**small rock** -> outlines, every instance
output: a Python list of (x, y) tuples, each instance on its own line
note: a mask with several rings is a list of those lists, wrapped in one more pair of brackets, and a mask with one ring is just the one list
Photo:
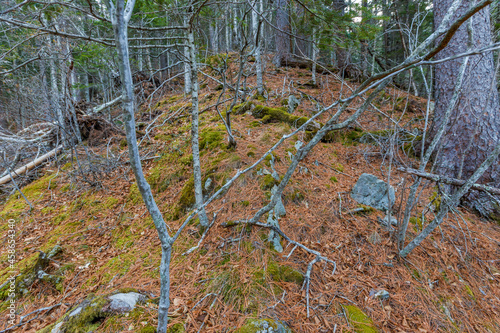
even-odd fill
[(69, 317), (73, 317), (79, 314), (80, 312), (81, 314), (82, 308), (80, 305), (79, 307), (78, 307), (69, 314)]
[(391, 206), (395, 200), (395, 192), (393, 187), (387, 185), (387, 183), (370, 174), (364, 174), (361, 175), (351, 192), (351, 197), (359, 203), (384, 211), (390, 210), (388, 196), (390, 197)]
[(387, 215), (382, 219), (378, 219), (380, 223), (384, 226), (397, 226), (398, 224), (398, 222), (396, 218), (392, 216)]
[(298, 150), (305, 144), (301, 141), (297, 141), (294, 145), (294, 146), (296, 149), (297, 150)]
[(293, 331), (284, 324), (279, 321), (277, 321), (270, 319), (250, 319), (252, 320), (247, 320), (246, 324), (242, 327), (238, 329), (235, 333), (251, 332), (262, 333), (293, 333)]
[(210, 188), (212, 184), (212, 180), (211, 178), (207, 178), (207, 179), (204, 185), (205, 190), (208, 191)]
[(121, 313), (130, 312), (135, 308), (136, 304), (142, 302), (146, 299), (144, 295), (134, 292), (127, 293), (119, 293), (108, 297), (111, 302), (107, 306), (105, 310), (106, 312)]
[(50, 333), (61, 333), (62, 331), (60, 330), (61, 326), (65, 323), (61, 322), (57, 324), (52, 328), (52, 329)]
[(383, 289), (377, 290), (372, 289), (370, 292), (370, 297), (374, 298), (378, 298), (382, 300), (386, 300), (389, 299), (390, 295), (389, 292)]
[(266, 175), (271, 175), (271, 172), (265, 168), (263, 168), (257, 171), (257, 175), (261, 176)]

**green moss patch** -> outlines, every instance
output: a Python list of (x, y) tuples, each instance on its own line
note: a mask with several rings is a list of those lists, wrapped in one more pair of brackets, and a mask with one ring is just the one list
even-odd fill
[(279, 264), (275, 262), (269, 262), (267, 268), (267, 272), (270, 277), (273, 281), (282, 282), (292, 282), (301, 285), (304, 280), (304, 275), (298, 271), (288, 266)]
[(279, 181), (278, 181), (268, 174), (261, 178), (260, 184), (260, 188), (265, 191), (271, 190), (274, 186), (275, 185), (279, 185)]
[(367, 316), (362, 310), (357, 307), (353, 305), (349, 305), (347, 306), (343, 306), (350, 324), (354, 328), (355, 332), (360, 333), (377, 333), (378, 331), (373, 322), (372, 319)]
[(271, 319), (250, 319), (245, 322), (244, 326), (241, 327), (236, 330), (235, 333), (250, 333), (267, 332), (267, 331), (271, 332), (293, 333), (293, 331), (281, 323)]
[[(22, 188), (21, 187), (21, 191), (32, 204), (43, 197), (46, 192), (56, 188), (57, 184), (56, 180), (54, 175), (50, 174), (44, 176), (39, 179), (34, 181), (30, 184)], [(0, 219), (4, 219), (7, 220), (13, 218), (18, 218), (22, 212), (26, 210), (29, 206), (25, 199), (21, 195), (21, 194), (17, 192), (10, 196), (5, 203), (3, 208), (0, 212)]]
[(224, 143), (225, 130), (224, 126), (219, 126), (215, 128), (206, 128), (200, 131), (200, 141), (199, 145), (201, 151), (205, 149), (210, 150), (218, 149), (216, 148), (223, 149), (227, 147)]
[(301, 117), (292, 115), (288, 113), (284, 107), (277, 108), (273, 108), (261, 105), (256, 105), (251, 114), (256, 118), (261, 119), (263, 123), (278, 122), (283, 122), (295, 127), (299, 127), (309, 120), (307, 117)]
[(251, 110), (255, 105), (253, 102), (245, 102), (234, 106), (233, 110), (233, 114), (238, 115), (240, 115), (246, 113), (246, 112)]

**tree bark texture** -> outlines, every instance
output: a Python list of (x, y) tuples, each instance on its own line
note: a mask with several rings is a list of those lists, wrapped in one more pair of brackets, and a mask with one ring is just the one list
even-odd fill
[[(500, 117), (498, 92), (496, 88), (495, 69), (492, 52), (470, 57), (465, 74), (465, 78), (460, 97), (454, 108), (454, 113), (446, 127), (446, 131), (436, 158), (437, 166), (436, 173), (459, 179), (468, 179), (491, 152), (500, 139)], [(490, 15), (489, 6), (480, 11), (461, 26), (449, 43), (436, 57), (437, 60), (452, 56), (466, 51), (470, 48), (476, 49), (490, 44), (492, 40), (490, 25)], [(437, 65), (435, 69), (436, 95), (436, 105), (431, 137), (442, 124), (443, 116), (452, 98), (454, 85), (459, 74), (459, 68), (465, 60), (460, 58)], [(500, 217), (500, 208), (498, 204), (490, 195), (476, 191), (471, 191), (463, 197), (463, 203), (472, 208), (476, 209), (480, 214), (494, 218)], [(500, 164), (497, 159), (480, 179), (480, 183), (495, 187), (500, 186)], [(439, 25), (453, 0), (434, 0), (435, 18), (435, 26)], [(478, 1), (463, 1), (455, 17), (463, 14)], [(452, 187), (448, 187), (449, 192), (453, 191)]]
[[(199, 143), (199, 88), (197, 75), (198, 73), (196, 59), (196, 51), (193, 28), (191, 26), (188, 32), (188, 44), (191, 79), (192, 112), (191, 138), (193, 162), (194, 189), (197, 208), (203, 205), (204, 201), (202, 187), (203, 189), (201, 169)], [(209, 224), (205, 209), (203, 207), (198, 214), (201, 227), (208, 227)]]
[(291, 45), (290, 30), (289, 2), (290, 0), (277, 0), (276, 27), (277, 25), (278, 30), (276, 33), (276, 53), (274, 61), (276, 66), (279, 67), (285, 64), (290, 58)]

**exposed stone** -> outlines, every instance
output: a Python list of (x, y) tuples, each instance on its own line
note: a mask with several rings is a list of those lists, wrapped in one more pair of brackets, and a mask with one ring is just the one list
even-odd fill
[(296, 109), (300, 103), (300, 99), (299, 101), (294, 95), (290, 95), (288, 99), (288, 113), (292, 114)]
[(295, 149), (298, 150), (305, 144), (301, 141), (296, 141), (294, 145)]
[(379, 218), (379, 221), (382, 225), (387, 226), (397, 226), (398, 222), (396, 218), (392, 216), (387, 215), (382, 219)]
[(364, 174), (361, 175), (351, 192), (351, 197), (360, 204), (366, 205), (384, 211), (390, 210), (388, 195), (389, 194), (391, 205), (395, 200), (395, 192), (393, 187), (387, 185), (387, 183), (370, 174)]
[(62, 331), (61, 332), (61, 327), (63, 324), (63, 322), (59, 322), (61, 323), (56, 324), (52, 329), (50, 333), (61, 333)]
[(371, 298), (377, 298), (382, 300), (386, 300), (389, 299), (390, 295), (389, 292), (383, 289), (377, 290), (372, 289), (369, 294)]
[(147, 297), (137, 292), (124, 292), (122, 293), (112, 294), (105, 296), (95, 296), (91, 295), (73, 308), (63, 316), (54, 324), (37, 332), (39, 333), (56, 333), (85, 332), (92, 332), (108, 317), (129, 312), (135, 309), (138, 304), (146, 301)]
[(144, 295), (134, 292), (130, 292), (128, 293), (121, 293), (109, 296), (110, 303), (103, 309), (105, 312), (122, 313), (128, 312), (132, 311), (135, 307), (137, 303), (145, 302), (146, 298)]
[(205, 190), (208, 191), (210, 188), (212, 184), (212, 180), (211, 178), (207, 178), (207, 179), (204, 185)]

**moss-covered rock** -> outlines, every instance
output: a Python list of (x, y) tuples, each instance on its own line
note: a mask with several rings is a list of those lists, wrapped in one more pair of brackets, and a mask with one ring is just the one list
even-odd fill
[[(261, 119), (263, 123), (278, 122), (283, 122), (295, 127), (300, 127), (309, 120), (307, 117), (301, 117), (292, 115), (288, 113), (284, 107), (277, 108), (273, 108), (261, 105), (256, 105), (251, 114), (256, 118)], [(312, 124), (306, 128), (308, 130), (316, 130), (319, 128)]]
[(260, 182), (260, 188), (265, 191), (268, 191), (272, 189), (275, 185), (279, 185), (279, 181), (278, 181), (271, 176), (273, 175), (268, 174), (263, 177), (262, 178)]
[(64, 319), (66, 320), (60, 329), (64, 332), (85, 333), (94, 331), (100, 326), (102, 322), (109, 314), (103, 311), (104, 306), (109, 303), (108, 299), (102, 296), (96, 297), (91, 296), (84, 301), (83, 303), (72, 309)]
[(360, 333), (377, 333), (378, 331), (371, 318), (366, 315), (363, 311), (356, 306), (352, 305), (343, 306), (350, 324), (354, 328), (355, 332)]
[[(41, 251), (33, 256), (36, 260), (31, 261), (31, 263), (27, 265), (15, 279), (15, 290), (18, 295), (26, 295), (29, 291), (29, 289), (34, 282), (38, 280), (50, 284), (55, 289), (62, 293), (63, 287), (62, 283), (65, 278), (62, 276), (49, 274), (45, 272), (47, 269), (51, 260), (59, 255), (64, 250), (58, 245), (56, 245), (46, 253)], [(9, 289), (11, 284), (5, 284), (0, 291), (0, 299), (3, 300), (7, 299), (10, 295)]]
[(269, 332), (276, 333), (293, 333), (293, 331), (284, 324), (278, 321), (270, 319), (248, 319), (244, 325), (236, 330), (235, 333), (265, 333)]
[(246, 112), (251, 110), (255, 105), (253, 102), (249, 101), (248, 101), (235, 106), (234, 106), (233, 110), (233, 114), (236, 115), (240, 115), (245, 113)]

